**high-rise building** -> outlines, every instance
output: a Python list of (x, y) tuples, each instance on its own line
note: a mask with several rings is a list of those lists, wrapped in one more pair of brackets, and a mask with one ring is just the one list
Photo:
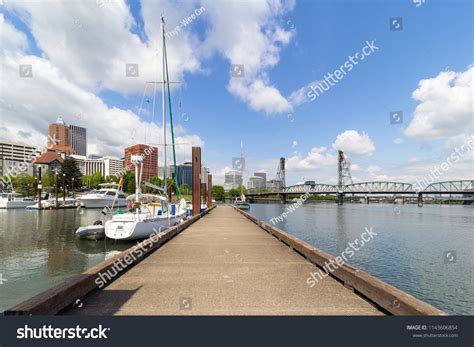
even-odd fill
[(32, 166), (30, 164), (35, 157), (40, 154), (34, 146), (29, 145), (17, 142), (13, 142), (4, 140), (0, 140), (0, 176), (12, 175), (17, 174), (26, 173), (31, 175), (33, 172)]
[(254, 177), (249, 177), (247, 187), (249, 189), (259, 189), (264, 188), (266, 187), (266, 183), (263, 177), (257, 176), (252, 176)]
[(274, 180), (267, 181), (266, 186), (267, 189), (272, 191), (276, 191), (280, 190), (283, 185), (282, 184), (281, 180), (273, 179)]
[(83, 175), (88, 176), (92, 175), (98, 172), (104, 177), (109, 176), (118, 175), (122, 173), (124, 168), (124, 160), (116, 157), (111, 156), (101, 157), (99, 158), (74, 155), (69, 156), (75, 159), (78, 167)]
[(68, 155), (75, 154), (75, 150), (71, 147), (70, 138), (71, 138), (69, 126), (65, 123), (62, 117), (58, 117), (56, 123), (50, 124), (48, 128), (48, 148), (54, 151), (67, 154)]
[[(167, 179), (173, 178), (174, 170), (174, 165), (172, 165), (166, 167), (166, 175)], [(157, 175), (159, 177), (162, 179), (163, 179), (165, 170), (163, 166), (158, 166)]]
[(86, 156), (87, 154), (87, 135), (86, 128), (73, 125), (69, 124), (70, 134), (70, 141), (69, 143), (71, 147), (75, 150), (75, 154), (78, 155)]
[(105, 176), (110, 176), (117, 175), (123, 172), (124, 166), (124, 160), (116, 157), (111, 156), (108, 156), (101, 158), (104, 162), (104, 164)]
[(178, 175), (177, 176), (179, 185), (185, 184), (189, 187), (192, 187), (192, 163), (190, 162), (185, 162), (177, 166), (177, 171)]
[(224, 188), (227, 191), (237, 188), (243, 183), (242, 172), (240, 171), (232, 170), (225, 173), (225, 177)]
[(265, 172), (255, 172), (254, 175), (255, 176), (263, 178), (264, 182), (264, 184), (263, 188), (266, 188), (267, 176)]
[(142, 178), (144, 181), (149, 179), (151, 177), (158, 175), (158, 149), (157, 147), (144, 144), (137, 144), (132, 146), (125, 148), (125, 167), (129, 169), (134, 171), (134, 166), (131, 160), (131, 155), (141, 155), (143, 158), (143, 171)]

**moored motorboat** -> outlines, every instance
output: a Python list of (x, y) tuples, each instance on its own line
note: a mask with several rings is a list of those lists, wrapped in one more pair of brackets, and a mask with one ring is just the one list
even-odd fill
[(1, 193), (0, 196), (0, 209), (16, 209), (25, 208), (29, 205), (30, 205), (34, 202), (33, 198), (25, 197), (23, 197), (19, 194), (13, 191), (11, 192), (5, 193)]
[(99, 185), (99, 189), (91, 191), (77, 198), (81, 206), (85, 208), (103, 208), (106, 206), (111, 205), (115, 200), (115, 206), (122, 207), (127, 206), (127, 201), (126, 197), (119, 184), (115, 183), (105, 183)]

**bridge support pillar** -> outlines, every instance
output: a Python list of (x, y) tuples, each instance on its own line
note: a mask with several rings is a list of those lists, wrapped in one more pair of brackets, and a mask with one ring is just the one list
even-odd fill
[(422, 193), (418, 193), (418, 207), (423, 207), (423, 198)]
[(338, 206), (342, 206), (344, 202), (344, 194), (342, 193), (337, 193), (336, 198), (336, 202)]
[(287, 200), (287, 198), (286, 194), (281, 194), (279, 195), (281, 204), (286, 204)]
[(366, 195), (365, 198), (365, 203), (368, 204), (370, 203), (370, 199), (369, 196)]

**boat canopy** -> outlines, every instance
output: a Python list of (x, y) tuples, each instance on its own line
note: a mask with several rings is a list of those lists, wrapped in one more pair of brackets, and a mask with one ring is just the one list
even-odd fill
[[(140, 202), (145, 203), (155, 202), (160, 201), (167, 201), (166, 197), (162, 196), (163, 195), (147, 194), (140, 194)], [(136, 198), (136, 194), (132, 194), (134, 195), (129, 195), (127, 198), (127, 200), (134, 201)]]

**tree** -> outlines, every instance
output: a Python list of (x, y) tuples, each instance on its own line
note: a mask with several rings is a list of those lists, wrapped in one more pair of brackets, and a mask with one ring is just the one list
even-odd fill
[(230, 197), (237, 197), (241, 195), (241, 190), (238, 188), (234, 188), (230, 190), (229, 190), (227, 194)]
[(90, 176), (90, 181), (91, 187), (94, 189), (96, 189), (100, 186), (98, 185), (105, 182), (105, 178), (102, 176), (100, 172), (96, 172)]
[(186, 195), (190, 195), (189, 186), (186, 184), (184, 183), (179, 186), (181, 194)]
[(245, 192), (245, 187), (242, 185), (239, 186), (239, 187), (231, 189), (227, 194), (227, 196), (232, 197), (238, 197), (243, 193), (241, 192)]
[(82, 174), (79, 168), (75, 159), (71, 157), (67, 157), (62, 164), (60, 169), (59, 176), (59, 182), (61, 182), (59, 185), (62, 185), (62, 179), (63, 175), (65, 175), (65, 181), (67, 187), (72, 187), (74, 182), (77, 188), (82, 180)]
[(133, 172), (129, 171), (128, 171), (122, 176), (123, 178), (123, 191), (128, 194), (134, 194), (135, 192), (135, 176)]
[(150, 183), (155, 185), (159, 187), (162, 187), (163, 183), (162, 179), (157, 176), (153, 176), (149, 178), (148, 182), (150, 182)]
[(212, 197), (217, 201), (224, 201), (225, 197), (225, 192), (223, 186), (217, 185), (216, 185), (212, 187)]
[(33, 176), (25, 175), (19, 175), (14, 177), (13, 176), (12, 182), (15, 192), (22, 194), (24, 196), (34, 196), (35, 194), (35, 181)]
[(55, 174), (52, 170), (48, 170), (43, 174), (42, 175), (42, 183), (43, 189), (49, 187), (47, 188), (51, 188), (54, 187), (55, 183)]

